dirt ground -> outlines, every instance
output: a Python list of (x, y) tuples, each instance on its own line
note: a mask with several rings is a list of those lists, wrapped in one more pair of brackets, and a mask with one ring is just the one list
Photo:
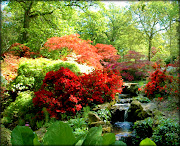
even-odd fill
[(161, 111), (166, 117), (174, 120), (175, 121), (179, 122), (179, 118), (180, 120), (179, 115), (180, 115), (179, 110), (180, 106), (179, 108), (179, 101), (175, 103), (174, 100), (167, 99), (160, 102), (156, 101), (153, 102), (158, 106), (159, 111)]

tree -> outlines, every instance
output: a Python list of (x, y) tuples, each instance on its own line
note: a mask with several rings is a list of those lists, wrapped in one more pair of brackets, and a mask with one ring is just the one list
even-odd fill
[[(8, 31), (11, 28), (15, 28), (16, 33), (17, 37), (13, 38), (12, 42), (9, 46), (13, 43), (17, 42), (25, 44), (35, 49), (40, 48), (41, 44), (49, 37), (51, 37), (57, 35), (61, 36), (62, 35), (75, 33), (75, 32), (70, 23), (73, 21), (69, 21), (67, 20), (72, 20), (75, 16), (78, 7), (80, 9), (85, 9), (90, 6), (91, 6), (95, 3), (94, 2), (64, 1), (26, 1), (20, 0), (18, 1), (10, 1), (7, 6), (4, 10), (3, 14), (7, 14), (8, 18), (2, 17), (4, 18), (2, 24), (3, 28), (3, 32), (13, 33)], [(6, 42), (6, 39), (2, 41)]]
[(160, 32), (169, 28), (169, 20), (173, 18), (177, 15), (177, 9), (176, 7), (173, 11), (176, 13), (171, 13), (171, 16), (168, 15), (168, 10), (172, 8), (172, 6), (170, 2), (158, 2), (152, 1), (154, 2), (139, 2), (136, 4), (132, 4), (130, 9), (134, 14), (134, 21), (138, 22), (137, 23), (137, 27), (145, 34), (147, 42), (148, 42), (148, 58), (150, 62), (150, 58), (151, 54), (152, 41), (155, 35), (156, 34)]

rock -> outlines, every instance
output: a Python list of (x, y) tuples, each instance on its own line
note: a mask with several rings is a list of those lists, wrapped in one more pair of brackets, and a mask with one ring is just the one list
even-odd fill
[(152, 115), (152, 113), (150, 109), (148, 108), (145, 109), (145, 111), (142, 105), (139, 101), (135, 100), (134, 99), (131, 103), (131, 104), (128, 110), (128, 114), (127, 121), (132, 122), (134, 122), (138, 120), (142, 120)]
[(40, 141), (41, 143), (43, 140), (43, 138), (45, 134), (47, 131), (45, 127), (41, 127), (43, 128), (40, 128), (34, 132), (37, 134), (38, 138)]
[(97, 127), (102, 126), (103, 127), (103, 131), (101, 132), (105, 133), (113, 131), (112, 130), (112, 126), (110, 122), (109, 121), (105, 122), (101, 120), (99, 116), (95, 113), (91, 112), (88, 113), (88, 117), (89, 125), (88, 123), (89, 128), (93, 127)]
[(89, 112), (88, 115), (88, 119), (90, 123), (95, 122), (102, 121), (98, 115), (92, 112)]
[(11, 146), (12, 145), (11, 142), (11, 130), (8, 129), (4, 127), (1, 127), (1, 146)]
[(125, 94), (130, 94), (132, 96), (137, 96), (136, 92), (138, 91), (138, 83), (124, 83), (123, 86), (124, 86), (123, 91), (122, 93)]
[(101, 104), (98, 105), (94, 108), (91, 110), (96, 111), (102, 109), (110, 109), (113, 103), (114, 105), (116, 102), (114, 104), (113, 100), (111, 103), (108, 102)]
[(102, 133), (111, 133), (112, 129), (112, 127), (105, 127), (101, 129), (103, 130)]

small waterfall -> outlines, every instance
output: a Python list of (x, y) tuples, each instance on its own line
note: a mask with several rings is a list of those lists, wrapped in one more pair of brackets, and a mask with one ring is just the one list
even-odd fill
[(125, 138), (129, 138), (132, 134), (132, 131), (131, 130), (133, 126), (133, 123), (131, 122), (126, 121), (126, 120), (128, 117), (128, 110), (130, 106), (130, 104), (132, 100), (128, 95), (124, 94), (120, 94), (119, 99), (115, 105), (114, 105), (116, 110), (112, 118), (113, 120), (114, 118), (114, 122), (113, 131), (115, 133), (116, 137), (117, 140), (121, 140)]

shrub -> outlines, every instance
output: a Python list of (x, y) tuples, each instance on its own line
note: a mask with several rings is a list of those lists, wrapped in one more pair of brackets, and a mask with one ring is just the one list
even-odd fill
[(138, 121), (134, 123), (133, 129), (134, 129), (136, 133), (136, 138), (135, 136), (134, 142), (135, 144), (139, 144), (139, 142), (143, 139), (147, 137), (151, 138), (156, 144), (160, 146), (163, 145), (179, 145), (179, 141), (180, 139), (178, 135), (179, 135), (179, 128), (180, 128), (178, 123), (170, 119), (166, 119), (165, 117), (159, 116), (160, 117), (155, 117), (154, 119), (149, 117), (144, 120)]
[(2, 121), (1, 121), (4, 125), (9, 126), (11, 126), (8, 124), (18, 124), (18, 120), (21, 119), (25, 120), (29, 120), (30, 119), (26, 119), (26, 114), (29, 114), (30, 111), (33, 107), (32, 99), (34, 94), (32, 91), (24, 91), (26, 92), (22, 92), (18, 93), (18, 95), (15, 101), (10, 103), (10, 105), (4, 110), (2, 114), (3, 116)]
[(51, 71), (47, 73), (44, 80), (43, 79), (43, 84), (40, 90), (36, 92), (35, 93), (36, 97), (33, 100), (34, 105), (42, 109), (42, 107), (46, 107), (48, 112), (50, 113), (51, 117), (55, 117), (61, 119), (62, 117), (62, 113), (66, 113), (68, 115), (75, 115), (77, 111), (80, 111), (82, 107), (84, 107), (88, 105), (103, 103), (106, 101), (110, 101), (114, 99), (115, 99), (115, 93), (117, 92), (121, 93), (122, 89), (122, 87), (121, 89), (122, 83), (121, 76), (116, 75), (116, 74), (111, 71), (110, 72), (104, 71), (95, 71), (87, 75), (88, 74), (83, 74), (82, 76), (78, 76), (67, 68), (66, 68), (61, 67), (58, 71)]
[(138, 121), (135, 122), (133, 128), (136, 134), (135, 141), (136, 145), (138, 143), (139, 145), (140, 141), (141, 141), (147, 137), (151, 137), (153, 132), (153, 119), (149, 117), (144, 120)]
[(166, 87), (166, 81), (168, 84), (172, 83), (172, 81), (173, 77), (168, 75), (167, 74), (166, 70), (165, 68), (162, 72), (162, 70), (158, 68), (158, 69), (151, 73), (150, 72), (149, 82), (146, 84), (144, 89), (146, 94), (148, 98), (152, 99), (156, 97), (156, 96), (163, 97), (167, 94), (168, 94), (167, 90), (165, 89)]
[(120, 56), (121, 55), (117, 55), (118, 51), (119, 50), (114, 49), (116, 48), (111, 45), (101, 44), (96, 44), (95, 47), (96, 47), (98, 51), (97, 53), (104, 58), (101, 59), (101, 63), (105, 66), (108, 66), (111, 62), (111, 64), (114, 63), (115, 63), (119, 60)]
[(178, 123), (177, 123), (172, 120), (168, 119), (162, 119), (164, 118), (160, 119), (159, 119), (157, 127), (155, 127), (153, 132), (152, 139), (157, 145), (161, 145), (178, 146), (180, 143), (179, 132), (179, 128), (180, 128)]
[(34, 52), (30, 52), (30, 48), (26, 46), (23, 44), (17, 43), (13, 43), (15, 44), (12, 44), (8, 50), (1, 55), (3, 56), (8, 53), (8, 54), (12, 54), (14, 56), (22, 57), (31, 58), (32, 55), (36, 55), (35, 54)]
[[(79, 38), (81, 36), (77, 34), (75, 35), (70, 35), (59, 37), (53, 37), (47, 40), (46, 44), (45, 42), (43, 49), (42, 47), (41, 50), (46, 49), (48, 49), (49, 52), (56, 50), (59, 52), (64, 49), (68, 49), (67, 53), (68, 52), (73, 52), (77, 55), (79, 55), (77, 62), (81, 64), (86, 63), (87, 65), (95, 67), (97, 69), (102, 69), (102, 65), (101, 65), (100, 61), (102, 57), (103, 56), (98, 55), (97, 52), (97, 48), (90, 44), (90, 41), (86, 41)], [(67, 56), (71, 56), (72, 55), (71, 53)]]
[(14, 56), (11, 54), (6, 54), (5, 56), (4, 54), (4, 59), (2, 63), (1, 64), (1, 73), (8, 82), (12, 81), (17, 75), (17, 71), (19, 66), (20, 61), (24, 61), (26, 59), (24, 58), (20, 58), (16, 56)]
[(147, 74), (146, 74), (148, 67), (150, 64), (150, 62), (146, 60), (142, 60), (143, 57), (145, 57), (138, 52), (134, 51), (129, 51), (124, 57), (125, 61), (120, 63), (112, 63), (110, 66), (110, 63), (108, 67), (113, 68), (111, 69), (116, 69), (120, 71), (123, 79), (126, 81), (140, 80), (146, 77)]
[(10, 90), (18, 91), (25, 90), (31, 90), (38, 91), (40, 88), (43, 82), (44, 76), (45, 78), (46, 73), (53, 70), (56, 71), (61, 67), (67, 67), (74, 72), (78, 74), (80, 71), (76, 63), (66, 62), (64, 62), (60, 60), (53, 61), (48, 59), (43, 58), (39, 58), (37, 59), (29, 59), (25, 61), (20, 63), (18, 70), (18, 76), (14, 79), (12, 83), (11, 82)]
[(83, 88), (85, 89), (83, 94), (86, 95), (86, 99), (93, 101), (94, 104), (105, 103), (103, 102), (108, 102), (115, 99), (115, 95), (116, 93), (120, 93), (122, 92), (122, 88), (123, 82), (122, 77), (118, 75), (120, 74), (117, 72), (113, 72), (112, 70), (104, 69), (103, 71), (101, 70), (96, 70), (87, 75), (87, 74), (82, 75), (81, 78), (81, 83), (83, 84)]

